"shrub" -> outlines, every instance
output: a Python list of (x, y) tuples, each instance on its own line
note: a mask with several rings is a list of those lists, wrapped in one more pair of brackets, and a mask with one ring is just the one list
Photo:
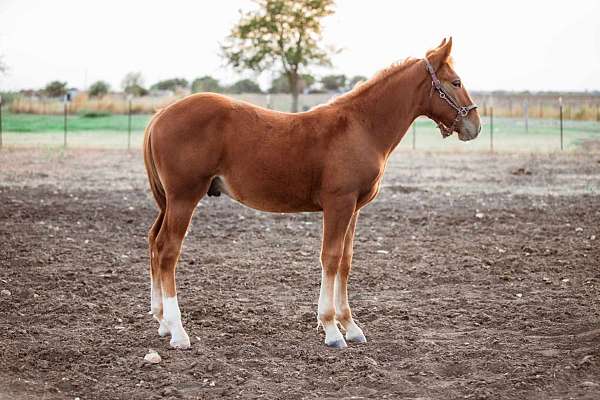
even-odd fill
[(81, 110), (79, 113), (80, 116), (84, 118), (92, 118), (107, 117), (113, 115), (108, 111), (88, 110)]

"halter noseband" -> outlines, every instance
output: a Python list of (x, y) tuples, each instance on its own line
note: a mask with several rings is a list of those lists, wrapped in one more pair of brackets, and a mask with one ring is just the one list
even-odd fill
[(446, 127), (446, 125), (441, 122), (437, 122), (437, 125), (443, 137), (446, 138), (452, 134), (456, 126), (461, 120), (467, 116), (470, 111), (477, 108), (477, 104), (473, 104), (466, 106), (460, 106), (451, 94), (446, 91), (437, 76), (429, 60), (425, 56), (424, 60), (428, 71), (431, 76), (432, 82), (432, 90), (436, 90), (440, 98), (448, 103), (457, 113), (456, 117), (450, 127)]

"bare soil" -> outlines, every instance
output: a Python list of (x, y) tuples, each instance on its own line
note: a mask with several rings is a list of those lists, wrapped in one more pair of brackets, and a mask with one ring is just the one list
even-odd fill
[[(146, 233), (157, 212), (147, 189), (141, 156), (120, 151), (72, 150), (2, 150), (0, 158), (0, 399), (35, 399), (282, 398), (330, 398), (537, 399), (600, 398), (600, 157), (597, 153), (558, 155), (429, 154), (400, 151), (391, 160), (379, 198), (364, 209), (359, 220), (350, 295), (353, 311), (370, 342), (340, 351), (323, 346), (323, 331), (316, 331), (316, 304), (319, 287), (320, 214), (267, 214), (248, 209), (223, 196), (202, 200), (184, 245), (177, 278), (184, 323), (193, 342), (191, 351), (169, 350), (168, 339), (157, 337), (157, 325), (149, 315), (149, 284)], [(142, 359), (150, 347), (162, 355), (162, 363), (151, 366)]]

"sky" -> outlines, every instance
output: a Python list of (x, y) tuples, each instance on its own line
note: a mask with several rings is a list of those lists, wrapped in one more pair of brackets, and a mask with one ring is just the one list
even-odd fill
[[(332, 57), (333, 68), (312, 70), (317, 76), (332, 73), (369, 76), (392, 63), (410, 56), (422, 57), (427, 49), (437, 46), (444, 37), (453, 36), (455, 68), (468, 88), (474, 90), (600, 90), (600, 0), (544, 1), (449, 1), (337, 0), (335, 14), (325, 20), (323, 44), (336, 46), (342, 51)], [(67, 81), (69, 86), (84, 88), (98, 79), (108, 81), (114, 89), (119, 89), (122, 78), (130, 71), (141, 71), (147, 86), (161, 79), (181, 77), (191, 80), (202, 75), (211, 75), (228, 84), (245, 77), (257, 79), (265, 89), (276, 72), (271, 71), (258, 75), (252, 72), (239, 73), (226, 66), (219, 54), (220, 44), (239, 18), (239, 11), (253, 8), (250, 0), (197, 1), (113, 0), (0, 0), (0, 54), (9, 68), (7, 75), (0, 77), (0, 91), (42, 87), (51, 80)]]

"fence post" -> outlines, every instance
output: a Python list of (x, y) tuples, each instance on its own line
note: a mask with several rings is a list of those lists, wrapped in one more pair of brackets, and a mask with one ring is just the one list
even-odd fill
[(412, 149), (415, 150), (416, 148), (416, 120), (414, 120), (412, 126)]
[(560, 129), (560, 144), (561, 152), (563, 149), (563, 104), (562, 97), (559, 97), (559, 109)]
[(0, 95), (0, 149), (1, 149), (3, 145), (2, 136), (2, 99)]
[(528, 132), (528, 101), (529, 100), (525, 99), (524, 104), (524, 110), (525, 128), (527, 134)]
[(131, 96), (128, 96), (128, 141), (127, 148), (129, 152), (131, 145), (131, 137), (132, 117), (132, 101)]
[(490, 152), (492, 152), (493, 154), (494, 149), (493, 142), (493, 138), (494, 124), (493, 126), (494, 110), (493, 105), (490, 105)]
[(67, 146), (67, 130), (68, 132), (67, 124), (68, 104), (68, 95), (66, 95), (65, 94), (63, 104), (64, 102), (64, 141), (63, 145), (65, 149)]

